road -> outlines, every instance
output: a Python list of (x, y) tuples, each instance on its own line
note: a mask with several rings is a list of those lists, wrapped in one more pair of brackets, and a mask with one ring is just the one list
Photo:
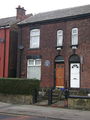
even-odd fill
[(0, 113), (0, 120), (61, 120), (59, 119), (55, 119), (43, 117), (30, 116), (18, 115), (10, 114)]
[(53, 107), (47, 106), (48, 107), (44, 106), (28, 105), (22, 105), (16, 104), (4, 103), (0, 102), (0, 120), (90, 120), (90, 111), (78, 110), (66, 109)]

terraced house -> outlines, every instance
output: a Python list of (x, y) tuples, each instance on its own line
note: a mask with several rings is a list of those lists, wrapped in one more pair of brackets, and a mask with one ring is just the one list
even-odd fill
[(87, 6), (82, 6), (73, 8), (69, 8), (65, 9), (42, 13), (40, 13), (26, 19), (18, 24), (19, 26), (19, 40), (18, 45), (20, 49), (18, 51), (18, 58), (17, 73), (18, 77), (25, 77), (33, 79), (34, 78), (41, 80), (41, 86), (44, 87), (51, 87), (66, 88), (64, 87), (73, 88), (90, 88), (90, 5), (85, 5)]
[(0, 77), (16, 77), (16, 73), (17, 59), (17, 51), (18, 35), (18, 28), (17, 23), (25, 19), (26, 18), (31, 16), (31, 14), (29, 15), (25, 15), (25, 9), (20, 7), (21, 6), (18, 6), (17, 10), (16, 14), (17, 12), (16, 16), (13, 17), (9, 17), (0, 19)]

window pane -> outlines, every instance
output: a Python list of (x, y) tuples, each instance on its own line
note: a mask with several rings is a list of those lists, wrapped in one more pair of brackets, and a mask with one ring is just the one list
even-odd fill
[(35, 36), (40, 35), (40, 30), (38, 29), (33, 29), (35, 30), (31, 30), (30, 35), (31, 36)]
[(34, 60), (33, 59), (29, 59), (28, 62), (28, 66), (34, 66)]
[(34, 79), (39, 79), (40, 81), (41, 77), (41, 66), (29, 66), (31, 67), (27, 67), (27, 78)]
[(36, 58), (35, 63), (36, 66), (41, 66), (41, 60), (38, 59), (38, 61)]
[(40, 30), (38, 29), (34, 29), (36, 30), (32, 30), (30, 34), (30, 48), (39, 48), (40, 40)]
[(35, 36), (36, 37), (31, 37), (30, 48), (34, 48), (37, 47), (38, 38)]
[(73, 28), (72, 30), (72, 34), (78, 34), (78, 28)]
[(72, 45), (78, 45), (78, 28), (73, 28), (72, 31)]
[(37, 35), (38, 36), (39, 35), (39, 31), (32, 31), (31, 34), (31, 36), (36, 36)]
[(77, 35), (73, 35), (72, 38), (72, 45), (78, 45), (78, 36)]
[(62, 46), (63, 38), (63, 36), (58, 36), (57, 41), (57, 46)]
[(63, 31), (62, 30), (58, 30), (57, 33), (59, 35), (63, 35)]
[(63, 44), (63, 31), (62, 30), (58, 30), (57, 33), (57, 46), (62, 46)]
[(36, 37), (31, 37), (30, 44), (30, 48), (39, 48), (39, 36), (34, 36)]

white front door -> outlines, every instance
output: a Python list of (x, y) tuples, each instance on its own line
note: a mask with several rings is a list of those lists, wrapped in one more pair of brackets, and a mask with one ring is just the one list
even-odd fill
[(70, 66), (70, 87), (73, 88), (80, 88), (80, 63), (71, 63)]

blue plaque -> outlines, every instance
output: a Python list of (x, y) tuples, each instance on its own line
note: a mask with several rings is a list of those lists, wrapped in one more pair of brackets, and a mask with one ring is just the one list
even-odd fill
[(44, 65), (48, 67), (49, 65), (50, 67), (50, 61), (49, 60), (45, 60), (45, 61)]

